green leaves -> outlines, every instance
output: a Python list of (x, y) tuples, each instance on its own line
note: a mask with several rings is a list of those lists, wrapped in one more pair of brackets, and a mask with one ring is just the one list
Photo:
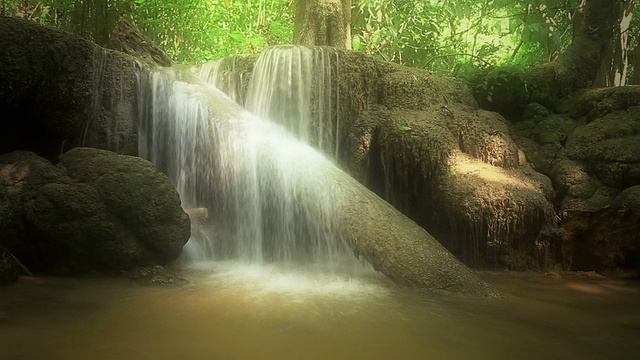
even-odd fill
[(355, 10), (352, 28), (354, 49), (408, 66), (428, 68), (432, 72), (448, 75), (469, 77), (472, 72), (503, 64), (516, 63), (520, 66), (529, 66), (548, 61), (552, 55), (565, 48), (571, 41), (571, 29), (572, 0), (429, 0), (423, 1), (401, 0), (354, 0)]
[[(119, 14), (131, 18), (140, 30), (178, 62), (185, 63), (197, 63), (210, 60), (213, 53), (218, 57), (240, 54), (258, 52), (269, 46), (290, 43), (293, 37), (293, 28), (294, 8), (291, 0), (267, 0), (245, 1), (219, 0), (109, 0), (108, 19), (111, 25), (115, 24)], [(8, 15), (18, 15), (49, 25), (60, 27), (92, 39), (95, 33), (95, 1), (83, 0), (59, 0), (48, 2), (40, 0), (12, 1), (7, 9)]]

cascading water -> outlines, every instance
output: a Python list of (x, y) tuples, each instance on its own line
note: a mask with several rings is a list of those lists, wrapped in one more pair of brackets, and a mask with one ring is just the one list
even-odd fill
[[(259, 119), (243, 109), (214, 87), (202, 84), (186, 69), (173, 68), (141, 76), (142, 101), (139, 142), (140, 155), (152, 161), (173, 180), (181, 196), (185, 208), (207, 208), (213, 214), (211, 224), (195, 231), (185, 250), (185, 256), (190, 260), (235, 258), (254, 263), (275, 262), (310, 262), (340, 265), (358, 263), (339, 234), (340, 218), (335, 209), (342, 199), (338, 187), (328, 188), (325, 178), (338, 170), (318, 152), (293, 137), (281, 126)], [(214, 229), (214, 235), (206, 229)]]
[(200, 79), (206, 83), (214, 86), (227, 95), (234, 101), (240, 105), (244, 105), (246, 97), (245, 81), (249, 75), (241, 71), (241, 63), (247, 59), (239, 54), (238, 56), (223, 58), (208, 62), (198, 67), (194, 67), (192, 70)]
[[(332, 52), (325, 48), (310, 48), (295, 46), (278, 46), (262, 52), (255, 63), (248, 88), (244, 89), (243, 74), (237, 71), (235, 65), (236, 58), (226, 58), (207, 63), (197, 69), (196, 73), (206, 82), (216, 86), (256, 116), (280, 124), (302, 141), (310, 144), (328, 156), (334, 157), (338, 150), (339, 121), (338, 112), (339, 98), (338, 87), (331, 82), (337, 75), (337, 61), (333, 61), (337, 53)], [(238, 96), (246, 92), (246, 97)]]
[[(141, 76), (142, 102), (139, 138), (141, 155), (150, 159), (173, 180), (182, 198), (184, 208), (207, 208), (212, 216), (207, 224), (194, 223), (192, 238), (185, 248), (186, 260), (239, 259), (244, 264), (304, 264), (305, 271), (316, 268), (313, 263), (325, 268), (324, 273), (359, 273), (363, 268), (357, 258), (368, 261), (379, 271), (396, 281), (423, 288), (492, 297), (499, 295), (492, 287), (479, 279), (451, 255), (428, 233), (337, 167), (319, 152), (297, 138), (282, 125), (260, 119), (241, 107), (214, 86), (203, 82), (187, 67), (174, 67), (153, 72), (148, 76)], [(293, 120), (293, 114), (305, 112), (300, 100), (314, 99), (313, 91), (303, 91), (304, 84), (298, 83), (300, 97), (291, 96), (288, 101), (278, 103), (281, 108), (291, 104), (292, 113), (282, 112), (282, 116)], [(294, 128), (298, 137), (314, 140), (314, 130), (320, 122)], [(291, 48), (284, 53), (285, 70), (297, 62), (286, 60), (303, 49)], [(281, 68), (282, 61), (272, 61), (267, 59), (263, 62)], [(281, 87), (286, 95), (286, 85), (274, 78), (274, 86)], [(256, 273), (251, 269), (250, 274), (265, 274), (262, 266)], [(287, 73), (290, 77), (298, 72), (291, 70)], [(312, 106), (318, 102), (310, 100), (307, 105)], [(367, 266), (365, 272), (371, 274), (371, 267)], [(319, 145), (323, 137), (315, 137)], [(272, 101), (279, 101), (275, 94)], [(302, 129), (312, 130), (306, 134)]]

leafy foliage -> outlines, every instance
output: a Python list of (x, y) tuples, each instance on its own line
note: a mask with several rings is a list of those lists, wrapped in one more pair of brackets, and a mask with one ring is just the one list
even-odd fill
[[(425, 68), (436, 73), (468, 78), (498, 66), (513, 66), (523, 68), (552, 60), (570, 44), (573, 36), (573, 19), (579, 0), (352, 0), (352, 41), (354, 49), (404, 65)], [(274, 45), (292, 43), (296, 0), (31, 0), (0, 0), (0, 14), (22, 17), (71, 31), (91, 39), (96, 38), (96, 12), (97, 3), (108, 4), (107, 28), (112, 28), (120, 15), (131, 18), (141, 30), (178, 62), (191, 63), (242, 53), (255, 53)], [(631, 67), (640, 67), (640, 52), (637, 45), (638, 15), (633, 22), (630, 49), (633, 60)], [(640, 71), (635, 76), (640, 80)]]
[(552, 59), (571, 42), (571, 19), (578, 3), (574, 0), (428, 0), (422, 1), (396, 0), (391, 3), (383, 0), (363, 0), (358, 3), (354, 24), (354, 48), (404, 65), (427, 68), (435, 72), (463, 76), (470, 72), (500, 64), (517, 64), (523, 66), (541, 63)]
[[(204, 61), (212, 58), (247, 53), (254, 53), (272, 45), (292, 43), (293, 34), (294, 0), (256, 0), (252, 1), (214, 0), (100, 0), (108, 3), (108, 28), (112, 28), (120, 15), (131, 18), (141, 30), (178, 62), (191, 63)], [(96, 23), (96, 0), (33, 0), (11, 1), (3, 0), (2, 5), (2, 12), (8, 15), (18, 16), (68, 30), (90, 39), (95, 39)]]

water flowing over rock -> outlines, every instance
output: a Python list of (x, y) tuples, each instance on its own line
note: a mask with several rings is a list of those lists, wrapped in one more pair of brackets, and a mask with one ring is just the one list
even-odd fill
[(314, 262), (333, 263), (336, 267), (355, 266), (352, 253), (369, 262), (377, 269), (397, 282), (431, 290), (484, 296), (497, 296), (496, 291), (479, 279), (425, 231), (334, 165), (317, 151), (292, 136), (281, 126), (256, 118), (214, 87), (204, 85), (187, 69), (176, 68), (152, 72), (143, 90), (153, 94), (139, 97), (152, 100), (145, 108), (140, 141), (140, 153), (153, 161), (176, 183), (185, 207), (206, 207), (213, 210), (210, 237), (195, 236), (187, 246), (186, 254), (193, 259), (233, 257), (255, 262)]
[[(552, 256), (548, 234), (554, 233), (553, 192), (549, 179), (531, 169), (522, 153), (510, 137), (507, 121), (498, 114), (480, 110), (467, 86), (451, 79), (432, 76), (425, 72), (375, 60), (360, 53), (326, 48), (307, 48), (284, 46), (263, 51), (253, 67), (226, 59), (200, 68), (200, 77), (205, 73), (207, 82), (226, 84), (240, 74), (246, 79), (252, 70), (251, 80), (246, 83), (234, 82), (229, 91), (234, 94), (248, 93), (239, 102), (259, 116), (283, 125), (300, 139), (312, 145), (337, 162), (344, 169), (430, 232), (461, 259), (472, 265), (504, 266), (514, 269), (545, 267)], [(217, 72), (205, 72), (214, 65)]]

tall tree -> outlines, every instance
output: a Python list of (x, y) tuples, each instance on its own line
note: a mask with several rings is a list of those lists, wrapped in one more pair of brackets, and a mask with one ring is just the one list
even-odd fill
[(351, 35), (350, 31), (351, 11), (351, 0), (298, 0), (297, 4), (294, 31), (294, 44), (310, 46), (317, 45), (326, 45), (341, 48), (351, 49)]
[(95, 10), (95, 35), (94, 40), (98, 45), (103, 46), (107, 46), (109, 39), (109, 23), (108, 12), (109, 4), (108, 0), (95, 0), (94, 4)]
[(623, 0), (619, 15), (618, 24), (614, 29), (613, 38), (608, 47), (607, 53), (595, 81), (595, 86), (603, 87), (614, 86), (623, 86), (626, 84), (629, 61), (628, 49), (630, 44), (631, 23), (633, 18), (634, 0)]
[(588, 87), (592, 85), (601, 66), (606, 57), (616, 30), (620, 25), (620, 16), (621, 8), (627, 0), (584, 0), (583, 18), (578, 22), (581, 28), (576, 31), (572, 44), (552, 62), (529, 69), (524, 72), (494, 71), (490, 74), (486, 74), (474, 80), (477, 98), (484, 107), (498, 111), (508, 116), (517, 116), (529, 102), (538, 102), (553, 108), (558, 100), (564, 98), (578, 89)]

